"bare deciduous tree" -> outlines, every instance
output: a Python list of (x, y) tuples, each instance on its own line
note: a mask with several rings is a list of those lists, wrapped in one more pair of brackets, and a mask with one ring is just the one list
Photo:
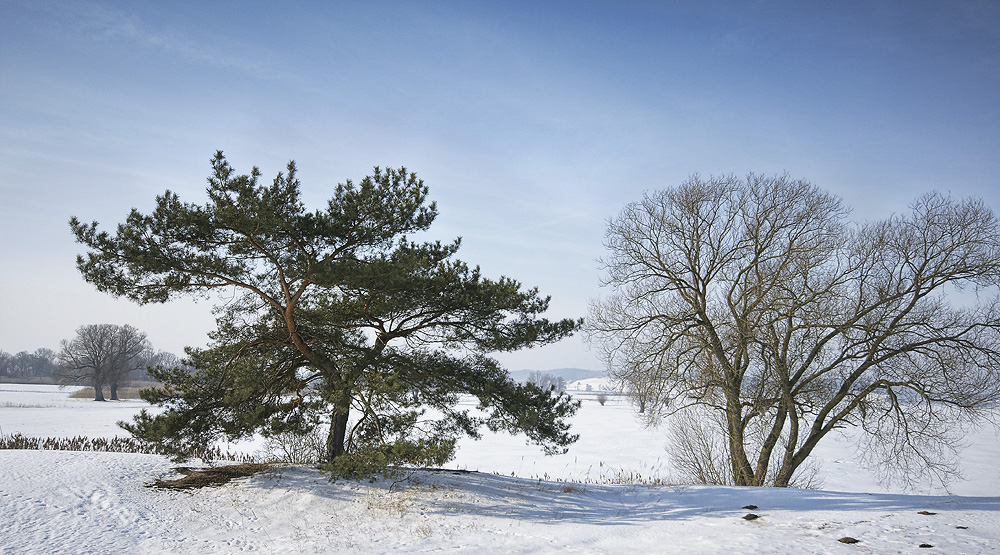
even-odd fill
[(605, 239), (609, 254), (603, 262), (611, 294), (590, 306), (589, 334), (621, 388), (641, 393), (648, 417), (656, 418), (698, 407), (710, 408), (721, 417), (727, 472), (711, 471), (738, 485), (789, 485), (820, 440), (835, 429), (854, 424), (863, 429), (867, 462), (886, 471), (885, 477), (909, 480), (927, 473), (944, 481), (956, 470), (953, 457), (964, 425), (984, 416), (1000, 396), (1000, 302), (995, 295), (1000, 278), (1000, 230), (994, 213), (979, 200), (958, 200), (933, 192), (914, 201), (911, 214), (858, 225), (849, 224), (841, 200), (809, 183), (788, 178), (751, 175), (745, 179), (693, 177), (679, 187), (646, 195), (610, 222)]
[(120, 382), (124, 381), (131, 371), (144, 367), (150, 355), (151, 350), (146, 334), (129, 325), (97, 324), (84, 326), (77, 330), (77, 335), (70, 341), (64, 340), (58, 358), (60, 364), (56, 371), (58, 379), (63, 383), (89, 383), (95, 390), (95, 401), (104, 401), (103, 385), (109, 385), (111, 400), (117, 400), (117, 389)]
[(162, 368), (186, 368), (193, 371), (193, 368), (185, 366), (182, 359), (174, 353), (163, 351), (155, 351), (149, 350), (142, 360), (136, 360), (138, 368), (129, 373), (129, 381), (134, 382), (154, 382), (155, 380), (149, 373), (149, 369)]
[(552, 391), (561, 392), (566, 390), (566, 383), (564, 378), (545, 372), (535, 370), (530, 372), (526, 381), (534, 384), (544, 391)]

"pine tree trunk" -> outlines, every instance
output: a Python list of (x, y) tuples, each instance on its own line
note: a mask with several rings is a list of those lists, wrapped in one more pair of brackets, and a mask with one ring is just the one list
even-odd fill
[(331, 462), (337, 457), (344, 454), (346, 450), (347, 427), (350, 413), (351, 399), (350, 394), (348, 393), (341, 396), (336, 403), (334, 409), (331, 414), (331, 424), (327, 440), (327, 446), (326, 461)]

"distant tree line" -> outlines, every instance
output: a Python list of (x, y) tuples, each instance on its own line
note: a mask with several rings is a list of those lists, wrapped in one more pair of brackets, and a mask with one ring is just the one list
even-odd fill
[(118, 400), (117, 392), (119, 387), (132, 382), (144, 382), (155, 381), (148, 372), (149, 367), (163, 366), (175, 367), (180, 365), (180, 358), (171, 353), (154, 350), (143, 332), (129, 325), (95, 324), (80, 327), (72, 340), (63, 340), (59, 351), (41, 348), (31, 353), (25, 350), (13, 355), (0, 350), (0, 380), (89, 385), (94, 389), (97, 402), (105, 400), (103, 389), (108, 388), (111, 400)]
[(23, 351), (12, 354), (0, 350), (0, 378), (27, 379), (41, 381), (51, 379), (56, 365), (56, 353), (50, 349), (40, 348), (33, 352)]

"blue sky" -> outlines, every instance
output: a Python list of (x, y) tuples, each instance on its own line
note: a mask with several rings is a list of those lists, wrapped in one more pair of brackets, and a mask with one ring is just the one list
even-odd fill
[[(584, 317), (589, 300), (601, 295), (598, 264), (606, 220), (647, 191), (676, 185), (692, 174), (783, 173), (810, 181), (843, 197), (858, 220), (886, 217), (929, 189), (982, 198), (1000, 210), (1000, 4), (993, 2), (610, 2), (43, 2), (0, 0), (0, 307), (0, 349), (10, 352), (56, 347), (82, 324), (129, 323), (147, 332), (155, 347), (180, 353), (184, 345), (203, 345), (213, 322), (208, 302), (139, 307), (94, 291), (75, 271), (76, 246), (66, 224), (72, 214), (113, 228), (133, 206), (148, 212), (155, 196), (168, 188), (201, 203), (211, 155), (220, 148), (241, 173), (256, 164), (268, 178), (296, 159), (307, 205), (319, 208), (337, 183), (367, 175), (375, 165), (409, 168), (426, 181), (441, 213), (430, 234), (443, 240), (464, 237), (460, 257), (493, 277), (507, 275), (552, 296), (551, 317)], [(510, 368), (600, 367), (580, 338), (499, 358)]]

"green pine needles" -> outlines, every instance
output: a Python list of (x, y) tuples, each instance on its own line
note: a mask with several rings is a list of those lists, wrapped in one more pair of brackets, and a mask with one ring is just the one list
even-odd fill
[[(348, 474), (373, 465), (439, 465), (451, 459), (459, 436), (478, 437), (481, 429), (524, 434), (548, 453), (563, 452), (575, 439), (567, 421), (580, 405), (565, 395), (515, 383), (489, 354), (556, 342), (578, 330), (582, 320), (544, 320), (549, 299), (509, 278), (490, 280), (455, 257), (461, 241), (413, 243), (405, 235), (427, 230), (437, 214), (435, 203), (427, 201), (428, 188), (412, 172), (377, 168), (360, 182), (340, 184), (324, 210), (308, 211), (302, 203), (294, 161), (267, 186), (259, 184), (260, 170), (238, 176), (219, 150), (213, 158), (206, 205), (184, 203), (170, 190), (156, 198), (156, 209), (148, 216), (134, 209), (113, 235), (72, 217), (70, 225), (78, 241), (89, 249), (76, 260), (80, 272), (99, 290), (143, 304), (226, 289), (234, 298), (216, 307), (217, 326), (208, 349), (188, 349), (184, 368), (155, 368), (150, 373), (166, 387), (143, 392), (143, 398), (166, 409), (155, 416), (145, 411), (123, 427), (137, 437), (183, 460), (223, 437), (233, 440), (253, 435), (308, 434), (320, 426), (329, 426), (323, 462)], [(472, 411), (459, 407), (460, 395), (474, 395), (479, 407)]]

